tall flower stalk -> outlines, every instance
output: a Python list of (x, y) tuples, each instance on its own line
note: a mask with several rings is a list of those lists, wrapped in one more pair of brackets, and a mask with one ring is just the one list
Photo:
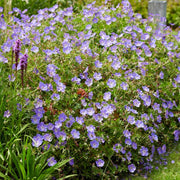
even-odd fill
[[(17, 70), (18, 62), (20, 50), (21, 50), (21, 41), (18, 39), (15, 44), (13, 51), (13, 53), (11, 54), (15, 54), (15, 66), (17, 72)], [(12, 65), (13, 63), (13, 55), (12, 56)]]
[(27, 62), (28, 56), (29, 55), (25, 54), (21, 57), (20, 62), (21, 76), (22, 87), (24, 87), (24, 75), (27, 69)]

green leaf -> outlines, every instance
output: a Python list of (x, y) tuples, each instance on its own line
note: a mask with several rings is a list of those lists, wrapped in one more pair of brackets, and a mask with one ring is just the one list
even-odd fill
[(27, 177), (31, 177), (31, 179), (34, 175), (35, 165), (35, 159), (34, 155), (32, 155), (31, 147), (29, 145), (26, 151), (27, 154), (26, 157), (27, 173)]
[(12, 176), (13, 177), (18, 180), (18, 178), (15, 172), (11, 172), (11, 168), (7, 168), (4, 166), (0, 164), (0, 167), (5, 170), (7, 171), (5, 172), (9, 172)]
[(22, 175), (20, 166), (19, 165), (20, 159), (18, 159), (16, 155), (12, 152), (11, 153), (12, 162), (14, 163), (16, 170), (17, 168), (18, 174), (20, 179), (22, 179)]
[(15, 135), (17, 136), (25, 130), (30, 124), (29, 122), (28, 124), (24, 125), (20, 130), (21, 131), (17, 131), (19, 132)]
[(56, 163), (55, 165), (43, 171), (39, 178), (37, 179), (39, 180), (43, 180), (45, 178), (50, 178), (52, 173), (56, 170), (61, 167), (72, 159), (73, 158), (66, 160), (64, 160), (61, 162)]
[(0, 177), (1, 177), (5, 179), (7, 176), (6, 176), (2, 173), (0, 171)]
[(77, 174), (71, 174), (73, 175), (69, 175), (62, 178), (57, 179), (59, 180), (62, 180), (73, 177), (77, 176)]
[(3, 162), (4, 160), (4, 158), (2, 154), (0, 154), (0, 158), (1, 158)]
[(23, 166), (20, 162), (18, 163), (20, 170), (21, 168), (21, 172), (24, 180), (25, 180), (27, 176), (26, 175), (25, 167), (23, 167)]

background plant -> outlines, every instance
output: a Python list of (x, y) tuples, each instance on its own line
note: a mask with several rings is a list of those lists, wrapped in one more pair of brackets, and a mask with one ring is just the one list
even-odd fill
[[(0, 3), (0, 6), (5, 8), (5, 14), (7, 14), (12, 8), (16, 7), (22, 10), (28, 9), (28, 12), (26, 12), (30, 15), (36, 14), (39, 9), (48, 8), (52, 7), (53, 5), (58, 4), (62, 9), (65, 8), (72, 6), (75, 12), (80, 12), (85, 5), (93, 2), (93, 0), (86, 2), (88, 1), (82, 0), (49, 0), (43, 1), (39, 0), (33, 1), (35, 0), (10, 0), (6, 1), (2, 0)], [(180, 5), (178, 1), (176, 0), (167, 0), (167, 25), (169, 25), (174, 29), (178, 28), (180, 26), (179, 15), (179, 9)], [(130, 0), (130, 2), (135, 13), (140, 13), (144, 19), (148, 17), (148, 0)], [(121, 0), (113, 0), (115, 1), (110, 1), (111, 4), (115, 6), (119, 3), (121, 3)], [(104, 1), (101, 0), (97, 1), (97, 5), (102, 5)]]

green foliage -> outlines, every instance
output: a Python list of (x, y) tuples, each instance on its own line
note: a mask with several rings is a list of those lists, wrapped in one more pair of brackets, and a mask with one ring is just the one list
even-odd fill
[(171, 24), (173, 28), (177, 28), (179, 27), (180, 29), (180, 2), (173, 0), (175, 1), (169, 1), (169, 6), (167, 8), (167, 22), (170, 26)]
[[(9, 149), (8, 150), (8, 157), (4, 158), (2, 153), (0, 154), (2, 160), (0, 164), (0, 171), (1, 169), (0, 177), (5, 179), (8, 180), (12, 179), (12, 178), (16, 180), (23, 179), (21, 180), (35, 179), (40, 180), (49, 179), (54, 176), (53, 175), (55, 171), (58, 171), (58, 169), (65, 165), (70, 159), (64, 160), (55, 164), (54, 166), (50, 167), (47, 166), (47, 159), (50, 155), (50, 151), (42, 152), (44, 153), (38, 154), (36, 153), (28, 142), (28, 138), (26, 138), (23, 143), (15, 143), (13, 147)], [(67, 179), (65, 178), (76, 176), (74, 175), (70, 175), (59, 179)]]

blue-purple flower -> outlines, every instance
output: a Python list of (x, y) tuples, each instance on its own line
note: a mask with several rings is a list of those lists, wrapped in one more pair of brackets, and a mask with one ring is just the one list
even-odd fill
[(67, 136), (65, 132), (63, 131), (59, 131), (61, 130), (58, 131), (54, 133), (57, 139), (58, 138), (59, 139), (60, 137), (61, 141), (65, 141), (66, 140), (66, 136)]
[(123, 133), (123, 134), (125, 137), (130, 138), (131, 134), (132, 133), (128, 130), (124, 130)]
[(76, 122), (81, 125), (84, 123), (84, 118), (82, 117), (76, 117)]
[(137, 127), (138, 128), (144, 128), (144, 124), (143, 121), (139, 120), (137, 120), (135, 124)]
[(65, 92), (66, 87), (63, 83), (59, 82), (57, 85), (57, 91), (60, 92)]
[(67, 117), (64, 113), (61, 113), (59, 116), (59, 121), (62, 122), (66, 121)]
[(92, 140), (96, 139), (96, 136), (94, 132), (92, 132), (88, 131), (88, 136), (90, 140)]
[(128, 170), (132, 173), (134, 173), (136, 169), (136, 166), (134, 164), (130, 164), (129, 166), (128, 164)]
[(94, 108), (90, 107), (91, 108), (87, 108), (86, 111), (89, 116), (92, 116), (95, 112)]
[(111, 99), (111, 92), (105, 92), (103, 98), (106, 102), (107, 101)]
[(60, 97), (59, 94), (54, 93), (51, 95), (51, 99), (55, 101), (59, 101)]
[(47, 126), (48, 131), (49, 130), (53, 130), (54, 129), (54, 125), (52, 123), (48, 123)]
[(75, 121), (74, 120), (70, 120), (66, 123), (66, 127), (70, 128), (73, 124)]
[(127, 119), (128, 123), (133, 124), (135, 124), (135, 117), (130, 115), (129, 115)]
[[(74, 159), (71, 159), (69, 162), (69, 163), (72, 167), (74, 164)], [(71, 157), (70, 156), (70, 158), (71, 158)]]
[(71, 132), (71, 136), (72, 135), (74, 139), (79, 139), (80, 138), (80, 134), (79, 131), (78, 131), (75, 129), (74, 128)]
[(56, 69), (58, 69), (58, 67), (53, 64), (48, 64), (47, 67), (47, 75), (50, 77), (54, 77), (56, 74)]
[(48, 162), (48, 166), (50, 166), (50, 167), (55, 165), (57, 162), (54, 157), (50, 157), (47, 161)]
[(133, 105), (137, 107), (140, 107), (141, 103), (138, 99), (134, 99), (136, 100), (133, 100)]
[(161, 71), (159, 75), (160, 77), (160, 79), (164, 79), (164, 73)]
[(95, 127), (92, 125), (87, 126), (86, 128), (88, 132), (94, 132), (95, 131)]
[(153, 109), (158, 111), (160, 108), (160, 104), (156, 103), (155, 102), (153, 106), (152, 104)]
[(135, 151), (137, 148), (137, 143), (133, 142), (132, 143), (132, 147)]
[(37, 53), (39, 50), (40, 49), (36, 46), (33, 46), (31, 49), (32, 52)]
[(95, 80), (100, 81), (98, 80), (102, 79), (102, 77), (101, 73), (99, 73), (95, 72), (93, 76)]
[(112, 66), (114, 70), (118, 70), (120, 68), (121, 64), (119, 61), (113, 61), (111, 65)]
[[(13, 73), (12, 75), (10, 75), (8, 76), (9, 80), (9, 81), (14, 82), (16, 78), (15, 77)], [(1, 61), (0, 60), (0, 62), (1, 62)]]
[(75, 58), (77, 63), (81, 64), (82, 60), (80, 56), (76, 56)]
[(146, 86), (142, 86), (143, 90), (147, 92), (149, 92), (149, 88)]
[(39, 88), (43, 91), (48, 91), (48, 85), (42, 82), (39, 83)]
[(57, 129), (61, 127), (62, 126), (62, 122), (63, 121), (59, 120), (55, 122), (55, 128)]
[(37, 129), (42, 132), (46, 132), (47, 130), (47, 125), (43, 123), (45, 122), (40, 122), (37, 126)]
[(148, 156), (149, 155), (148, 150), (148, 148), (147, 148), (143, 146), (142, 146), (140, 150), (140, 154), (143, 156)]
[(85, 83), (88, 87), (92, 85), (93, 83), (93, 79), (91, 78), (87, 78), (85, 82)]
[(132, 143), (131, 139), (130, 138), (126, 138), (125, 140), (125, 144), (129, 145), (129, 147)]
[(173, 79), (178, 83), (180, 83), (180, 75), (179, 73), (176, 78)]
[(5, 117), (9, 118), (11, 116), (11, 112), (8, 110), (4, 112), (4, 117)]
[(44, 141), (46, 141), (51, 142), (53, 138), (52, 134), (46, 133), (46, 135), (45, 133), (43, 137)]
[(122, 82), (120, 86), (121, 86), (123, 90), (127, 90), (129, 86), (128, 85), (127, 83), (123, 82)]
[(38, 108), (43, 106), (43, 101), (41, 99), (37, 99), (36, 102), (37, 103), (34, 103), (35, 108)]
[(107, 84), (109, 88), (114, 88), (116, 85), (116, 80), (112, 79), (108, 79)]
[(38, 134), (37, 135), (33, 137), (32, 142), (32, 146), (37, 147), (38, 147), (43, 143), (43, 139), (44, 139), (42, 135)]
[(118, 143), (113, 146), (113, 150), (117, 153), (121, 151), (122, 147), (122, 145)]
[(97, 68), (101, 68), (102, 67), (102, 63), (101, 62), (97, 60), (96, 62), (95, 60), (95, 65)]
[(180, 130), (175, 130), (174, 133), (174, 137), (175, 141), (179, 141), (180, 131)]
[(94, 148), (98, 148), (99, 146), (99, 142), (96, 140), (92, 140), (90, 143), (91, 147)]
[(98, 159), (96, 162), (97, 167), (103, 167), (104, 165), (104, 161), (102, 159)]

